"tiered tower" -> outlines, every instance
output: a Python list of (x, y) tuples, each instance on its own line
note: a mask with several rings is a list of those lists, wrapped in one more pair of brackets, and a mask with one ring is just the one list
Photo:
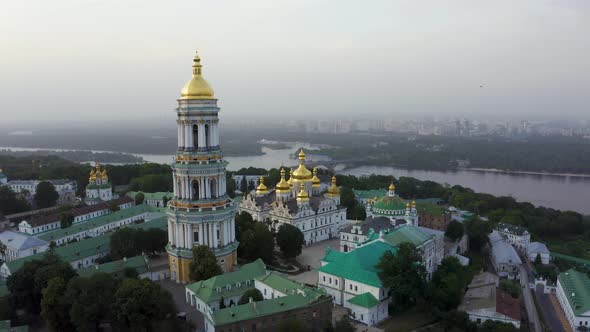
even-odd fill
[(226, 167), (228, 163), (224, 160), (219, 144), (219, 125), (217, 100), (212, 89), (202, 75), (202, 66), (198, 54), (194, 56), (193, 77), (183, 86), (177, 109), (178, 147), (175, 158), (175, 162), (172, 166), (174, 190), (174, 197), (168, 205), (168, 232), (169, 242), (167, 249), (169, 256), (171, 279), (184, 283), (189, 281), (189, 265), (192, 260), (192, 247), (198, 245), (207, 245), (214, 253), (220, 265), (225, 272), (231, 271), (237, 260), (236, 252), (239, 243), (235, 240), (235, 208), (226, 192)]

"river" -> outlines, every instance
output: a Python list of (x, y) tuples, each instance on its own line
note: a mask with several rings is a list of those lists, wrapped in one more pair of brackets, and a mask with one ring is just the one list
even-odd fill
[[(389, 175), (396, 177), (405, 176), (414, 177), (421, 180), (427, 180), (472, 188), (477, 192), (483, 192), (495, 195), (511, 196), (520, 201), (530, 202), (538, 206), (544, 206), (564, 210), (571, 210), (590, 215), (590, 177), (554, 175), (520, 174), (467, 170), (451, 171), (447, 172), (410, 170), (384, 166), (362, 166), (348, 169), (336, 170), (340, 174), (360, 176), (372, 174)], [(269, 168), (295, 165), (297, 161), (290, 158), (290, 154), (301, 146), (308, 150), (314, 150), (316, 146), (303, 143), (293, 143), (290, 148), (276, 150), (266, 147), (262, 147), (263, 155), (252, 156), (228, 157), (224, 158), (229, 162), (228, 170), (236, 170), (250, 166), (270, 169)], [(149, 162), (162, 163), (171, 163), (174, 155), (134, 154)], [(19, 148), (9, 147), (15, 151), (32, 151), (41, 149)], [(313, 156), (313, 151), (307, 153), (317, 160), (322, 160), (322, 156)]]

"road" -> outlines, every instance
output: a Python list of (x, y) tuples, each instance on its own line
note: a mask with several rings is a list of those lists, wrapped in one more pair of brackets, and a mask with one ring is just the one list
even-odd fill
[(541, 324), (539, 318), (529, 286), (529, 272), (526, 266), (526, 260), (520, 267), (520, 280), (522, 288), (522, 292), (525, 304), (529, 319), (529, 323), (532, 331), (537, 332), (542, 332)]
[(566, 329), (563, 324), (563, 321), (567, 322), (565, 315), (561, 313), (560, 308), (554, 306), (554, 301), (550, 298), (556, 296), (552, 294), (544, 294), (542, 285), (538, 285), (535, 290), (535, 296), (539, 305), (546, 323), (549, 329), (553, 332), (570, 332), (571, 330), (568, 325)]

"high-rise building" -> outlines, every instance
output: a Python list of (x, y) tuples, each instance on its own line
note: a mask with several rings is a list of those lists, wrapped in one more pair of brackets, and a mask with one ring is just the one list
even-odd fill
[(182, 88), (177, 108), (178, 146), (172, 170), (173, 174), (174, 196), (168, 205), (168, 232), (169, 242), (167, 249), (172, 280), (184, 283), (189, 282), (189, 265), (192, 260), (192, 247), (198, 245), (206, 245), (213, 251), (219, 264), (225, 272), (231, 271), (237, 260), (236, 254), (238, 243), (235, 239), (235, 207), (226, 192), (226, 167), (228, 163), (224, 160), (219, 144), (219, 125), (217, 100), (212, 89), (202, 75), (202, 67), (198, 54), (194, 58), (192, 78)]

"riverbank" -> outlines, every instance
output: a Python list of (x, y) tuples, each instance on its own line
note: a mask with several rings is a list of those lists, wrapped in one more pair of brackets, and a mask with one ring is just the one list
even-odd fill
[(573, 177), (577, 177), (590, 178), (590, 174), (565, 173), (555, 173), (545, 172), (523, 171), (516, 171), (506, 170), (491, 168), (457, 168), (457, 170), (461, 170), (478, 172), (495, 173), (508, 174), (512, 174), (533, 175), (550, 176)]

